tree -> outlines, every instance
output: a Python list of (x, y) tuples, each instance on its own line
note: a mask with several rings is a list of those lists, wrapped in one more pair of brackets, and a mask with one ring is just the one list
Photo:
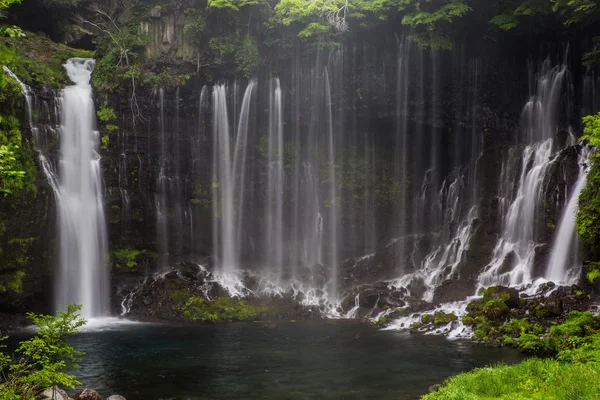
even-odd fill
[[(57, 316), (28, 313), (27, 316), (38, 328), (35, 336), (28, 340), (21, 342), (13, 357), (1, 350), (7, 346), (0, 346), (0, 400), (32, 400), (43, 391), (57, 385), (72, 388), (81, 384), (68, 372), (75, 368), (84, 353), (76, 350), (68, 343), (68, 338), (77, 332), (80, 327), (85, 325), (86, 321), (80, 317), (81, 305), (70, 304), (66, 312), (59, 311)], [(7, 340), (6, 335), (0, 341)]]

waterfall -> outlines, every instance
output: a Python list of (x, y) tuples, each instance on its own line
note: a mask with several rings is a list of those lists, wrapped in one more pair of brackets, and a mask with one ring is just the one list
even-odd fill
[(578, 206), (579, 195), (585, 186), (590, 158), (590, 151), (588, 147), (583, 147), (579, 157), (579, 164), (580, 168), (578, 178), (562, 214), (552, 248), (550, 253), (551, 257), (546, 272), (546, 279), (556, 282), (570, 283), (571, 278), (577, 279), (576, 274), (568, 274), (573, 267), (580, 267), (577, 256), (578, 250), (577, 248), (578, 238), (576, 231), (576, 217)]
[(106, 315), (109, 311), (109, 278), (106, 260), (107, 250), (107, 242), (103, 198), (102, 175), (98, 151), (99, 141), (99, 133), (94, 130), (95, 114), (90, 77), (95, 64), (95, 60), (74, 58), (68, 60), (64, 66), (69, 77), (76, 85), (65, 88), (62, 93), (59, 173), (58, 186), (55, 190), (58, 212), (60, 251), (60, 264), (58, 269), (55, 292), (57, 308), (64, 309), (70, 303), (82, 304), (82, 317), (88, 318)]
[(267, 201), (265, 211), (266, 232), (264, 253), (266, 257), (265, 265), (281, 279), (283, 272), (283, 249), (284, 245), (283, 234), (283, 210), (284, 188), (284, 159), (282, 105), (282, 94), (279, 79), (272, 79), (269, 102), (268, 161)]
[(237, 131), (232, 141), (227, 105), (225, 85), (216, 85), (213, 89), (213, 166), (214, 170), (213, 197), (213, 205), (218, 215), (214, 217), (213, 230), (215, 251), (221, 274), (230, 275), (239, 272), (241, 268), (240, 261), (242, 246), (244, 195), (245, 176), (247, 167), (246, 162), (248, 126), (251, 99), (255, 84), (252, 80), (247, 86), (242, 103)]
[(338, 242), (337, 231), (339, 223), (338, 218), (338, 209), (340, 201), (337, 191), (337, 186), (335, 150), (331, 92), (328, 70), (325, 67), (324, 76), (325, 104), (326, 109), (327, 157), (328, 207), (328, 216), (329, 234), (328, 238), (329, 246), (329, 258), (327, 264), (330, 269), (330, 275), (331, 289), (330, 298), (334, 300), (337, 296), (338, 284)]
[(542, 210), (543, 183), (549, 168), (556, 158), (554, 137), (558, 127), (558, 115), (563, 84), (567, 71), (566, 64), (552, 66), (550, 60), (546, 59), (534, 76), (530, 68), (530, 98), (523, 110), (521, 118), (521, 141), (526, 142), (524, 147), (518, 145), (509, 149), (507, 158), (503, 163), (500, 179), (499, 202), (499, 212), (502, 217), (502, 235), (495, 247), (491, 262), (481, 274), (479, 278), (480, 287), (496, 285), (522, 286), (533, 281), (533, 270), (539, 238), (539, 220)]
[[(486, 269), (479, 277), (479, 283), (484, 287), (495, 285), (503, 285), (516, 286), (528, 283), (532, 280), (532, 270), (535, 253), (537, 234), (536, 225), (542, 193), (542, 184), (551, 161), (553, 142), (552, 138), (542, 142), (527, 146), (521, 151), (517, 148), (510, 149), (508, 159), (503, 164), (501, 175), (501, 184), (499, 197), (500, 211), (502, 218), (503, 233), (494, 250), (492, 260)], [(511, 198), (516, 183), (517, 187), (515, 198)], [(520, 175), (515, 176), (514, 171), (520, 171)]]
[(168, 263), (169, 245), (168, 222), (168, 217), (167, 213), (168, 209), (167, 200), (169, 181), (166, 170), (167, 154), (167, 144), (165, 128), (164, 93), (164, 88), (159, 88), (159, 103), (160, 155), (160, 161), (158, 179), (157, 185), (158, 189), (156, 200), (157, 220), (157, 239), (159, 254), (159, 262), (161, 268), (165, 268)]

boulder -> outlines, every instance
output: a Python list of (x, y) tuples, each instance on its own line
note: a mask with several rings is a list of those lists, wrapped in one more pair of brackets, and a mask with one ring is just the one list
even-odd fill
[(554, 315), (561, 315), (563, 311), (563, 309), (562, 302), (560, 298), (549, 298), (545, 303), (545, 309), (550, 313)]
[(109, 396), (106, 400), (126, 400), (123, 396), (119, 395), (113, 395)]
[(69, 397), (67, 393), (63, 390), (56, 386), (53, 387), (48, 389), (47, 389), (39, 395), (38, 400), (69, 400)]
[(457, 279), (455, 280), (447, 280), (437, 287), (435, 289), (433, 297), (433, 303), (436, 304), (448, 303), (448, 302), (464, 300), (475, 292), (475, 282), (469, 279)]
[(89, 389), (84, 389), (75, 395), (74, 400), (102, 400), (102, 398), (95, 390)]
[(520, 300), (519, 293), (516, 289), (502, 286), (488, 287), (484, 292), (483, 298), (485, 302), (495, 299), (500, 299), (504, 301), (509, 308), (520, 308)]

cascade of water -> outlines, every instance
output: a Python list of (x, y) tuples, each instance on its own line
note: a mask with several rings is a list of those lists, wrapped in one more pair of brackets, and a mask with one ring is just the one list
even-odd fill
[(508, 157), (503, 163), (500, 180), (499, 203), (503, 233), (495, 247), (491, 261), (479, 278), (480, 287), (495, 285), (519, 286), (531, 282), (536, 248), (538, 244), (538, 222), (541, 209), (543, 185), (549, 167), (554, 160), (553, 154), (554, 136), (557, 129), (561, 90), (567, 71), (566, 64), (552, 66), (550, 60), (546, 59), (535, 76), (530, 71), (530, 91), (532, 95), (524, 107), (521, 119), (521, 132), (523, 139), (527, 145), (523, 148), (518, 146), (511, 148), (508, 153)]
[(329, 266), (330, 270), (331, 292), (329, 293), (331, 298), (337, 297), (338, 281), (338, 240), (337, 233), (339, 221), (338, 220), (338, 206), (340, 202), (337, 191), (337, 180), (335, 168), (335, 150), (333, 120), (332, 112), (331, 89), (329, 79), (329, 75), (327, 67), (324, 72), (324, 79), (325, 101), (327, 123), (326, 124), (328, 157), (327, 158), (328, 173), (327, 177), (328, 185), (328, 215), (329, 233), (328, 237), (329, 251), (329, 257), (327, 265)]
[(237, 131), (233, 143), (232, 142), (228, 116), (225, 85), (216, 85), (213, 89), (213, 165), (216, 182), (213, 186), (218, 186), (213, 191), (213, 203), (220, 216), (214, 218), (213, 229), (215, 252), (221, 272), (226, 275), (232, 275), (240, 270), (241, 239), (243, 224), (244, 188), (245, 183), (248, 124), (251, 99), (255, 84), (252, 80), (248, 85), (242, 102)]
[(284, 162), (282, 103), (282, 95), (279, 78), (273, 78), (271, 88), (269, 102), (269, 114), (268, 161), (267, 204), (265, 211), (266, 215), (266, 233), (264, 254), (266, 258), (266, 265), (281, 278), (283, 271), (283, 249), (284, 245), (283, 230)]
[(158, 191), (156, 195), (157, 225), (157, 238), (159, 253), (159, 259), (160, 267), (163, 268), (168, 265), (169, 245), (168, 224), (168, 208), (167, 201), (169, 182), (169, 178), (166, 171), (167, 165), (167, 141), (165, 129), (164, 90), (160, 87), (159, 92), (159, 105), (160, 155), (158, 181)]
[(572, 278), (577, 279), (577, 275), (568, 273), (573, 269), (577, 269), (580, 265), (577, 255), (578, 239), (576, 232), (576, 218), (579, 196), (585, 186), (590, 158), (590, 149), (586, 146), (582, 148), (579, 158), (579, 164), (580, 168), (578, 178), (567, 203), (563, 211), (553, 243), (550, 260), (546, 272), (546, 279), (556, 282), (567, 283), (571, 283)]
[[(413, 42), (408, 39), (398, 40), (397, 80), (396, 95), (396, 115), (397, 121), (396, 126), (395, 161), (396, 169), (395, 173), (401, 188), (400, 197), (395, 214), (398, 218), (398, 234), (401, 238), (406, 235), (409, 229), (408, 216), (408, 206), (410, 193), (407, 189), (409, 185), (409, 134), (408, 130), (409, 110), (409, 74), (410, 48)], [(403, 261), (406, 257), (406, 249), (403, 241), (403, 246), (400, 250), (399, 258)]]
[(103, 194), (100, 158), (97, 152), (99, 143), (98, 131), (94, 131), (95, 115), (90, 76), (95, 64), (93, 59), (76, 59), (67, 60), (65, 68), (69, 77), (76, 85), (64, 89), (61, 105), (62, 123), (60, 141), (60, 172), (57, 198), (60, 244), (60, 264), (58, 271), (56, 290), (56, 306), (61, 310), (71, 303), (82, 304), (82, 317), (87, 318), (105, 315), (109, 312), (109, 295), (108, 272), (106, 265), (107, 242), (103, 201)]
[[(515, 286), (527, 283), (532, 280), (532, 265), (534, 260), (537, 235), (536, 222), (542, 195), (542, 184), (551, 161), (553, 140), (549, 139), (543, 142), (527, 146), (520, 152), (518, 148), (510, 149), (508, 158), (503, 164), (501, 175), (501, 186), (499, 196), (500, 210), (502, 217), (503, 233), (494, 250), (491, 262), (479, 278), (479, 284), (484, 287), (495, 285), (506, 285)], [(516, 185), (516, 194), (512, 198)], [(521, 171), (517, 176), (514, 171)]]

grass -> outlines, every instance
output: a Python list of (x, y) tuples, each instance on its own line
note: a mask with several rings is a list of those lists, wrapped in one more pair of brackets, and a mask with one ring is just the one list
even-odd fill
[[(505, 325), (507, 333), (521, 333), (516, 341), (520, 349), (529, 353), (555, 355), (555, 358), (531, 358), (519, 364), (509, 366), (501, 365), (483, 368), (460, 374), (447, 380), (439, 390), (421, 397), (425, 400), (486, 400), (490, 399), (531, 400), (595, 400), (600, 398), (600, 334), (598, 327), (600, 320), (588, 312), (572, 311), (563, 323), (551, 326), (547, 333), (542, 334), (541, 327), (528, 324), (526, 320), (514, 320)], [(507, 337), (512, 343), (513, 339)]]
[(478, 369), (458, 375), (449, 379), (439, 391), (423, 396), (422, 400), (487, 400), (491, 399), (530, 400), (595, 400), (599, 398), (600, 390), (600, 365), (596, 363), (564, 363), (551, 359), (543, 359), (533, 358), (516, 365), (500, 365)]

